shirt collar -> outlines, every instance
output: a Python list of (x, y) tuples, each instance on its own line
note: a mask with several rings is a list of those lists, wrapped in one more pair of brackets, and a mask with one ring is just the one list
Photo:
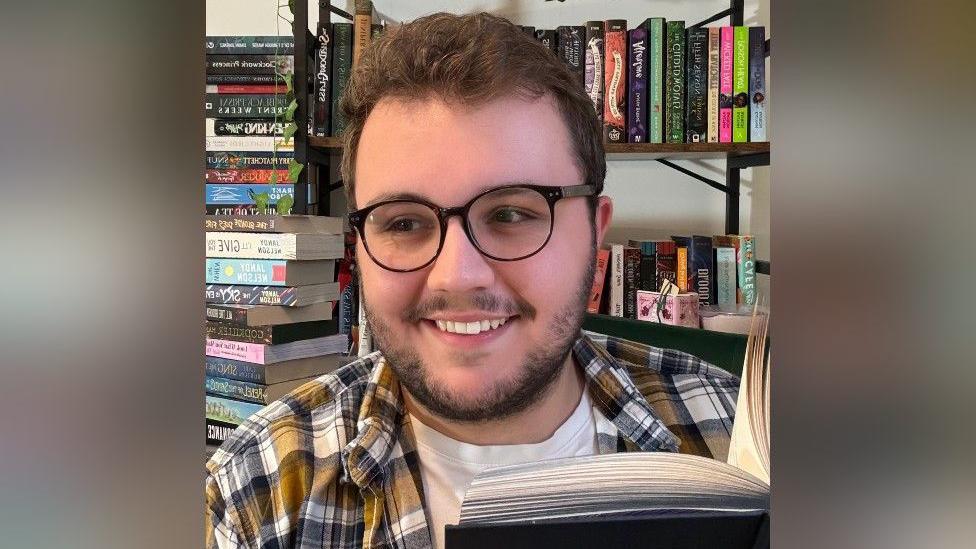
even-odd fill
[[(676, 451), (680, 441), (657, 416), (649, 404), (634, 384), (623, 365), (602, 346), (595, 343), (586, 335), (581, 335), (572, 345), (572, 352), (578, 366), (583, 368), (588, 393), (599, 411), (609, 420), (628, 443), (643, 451)], [(379, 493), (382, 485), (382, 473), (396, 443), (402, 416), (405, 410), (399, 383), (385, 359), (377, 352), (360, 408), (357, 423), (357, 435), (342, 451), (346, 475), (359, 487)]]

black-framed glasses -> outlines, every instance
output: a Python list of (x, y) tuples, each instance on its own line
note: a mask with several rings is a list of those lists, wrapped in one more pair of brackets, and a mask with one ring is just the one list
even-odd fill
[(355, 228), (369, 256), (381, 267), (394, 272), (412, 272), (428, 266), (437, 258), (444, 244), (449, 217), (461, 216), (465, 233), (476, 249), (485, 256), (498, 261), (514, 261), (527, 258), (542, 250), (551, 238), (555, 205), (560, 199), (595, 195), (597, 191), (596, 186), (591, 184), (557, 187), (517, 184), (494, 188), (477, 195), (463, 206), (444, 208), (423, 200), (395, 199), (374, 204), (347, 214), (351, 227)]

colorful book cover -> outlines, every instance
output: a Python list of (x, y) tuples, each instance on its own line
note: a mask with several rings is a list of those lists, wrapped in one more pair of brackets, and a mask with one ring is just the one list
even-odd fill
[(603, 21), (588, 21), (586, 25), (585, 44), (586, 42), (584, 79), (585, 91), (593, 103), (598, 118), (601, 124), (603, 123), (604, 103), (604, 31), (605, 27)]
[(689, 269), (688, 268), (688, 247), (679, 245), (676, 248), (676, 283), (680, 292), (687, 292), (689, 287), (688, 282)]
[(685, 125), (686, 142), (692, 143), (705, 142), (707, 133), (708, 52), (708, 29), (699, 27), (689, 29), (687, 33), (686, 115)]
[(694, 328), (700, 328), (699, 306), (696, 295), (692, 293), (680, 293), (676, 295), (668, 295), (662, 296), (659, 292), (639, 291), (636, 295), (639, 320), (678, 326)]
[(288, 170), (245, 169), (230, 169), (226, 170), (208, 169), (205, 174), (205, 181), (209, 183), (232, 184), (268, 184), (281, 182), (282, 183), (286, 182), (288, 175)]
[(586, 32), (586, 28), (582, 26), (559, 26), (557, 29), (558, 36), (557, 41), (558, 55), (567, 65), (572, 73), (577, 77), (580, 87), (585, 89), (585, 70), (584, 39)]
[(352, 59), (353, 23), (332, 23), (332, 69), (331, 82), (332, 86), (331, 101), (331, 136), (340, 136), (345, 126), (345, 118), (339, 107), (339, 103), (347, 85), (351, 71)]
[(234, 204), (255, 204), (255, 195), (268, 193), (269, 197), (268, 204), (276, 204), (281, 197), (286, 196), (294, 197), (294, 184), (249, 184), (245, 185), (237, 184), (205, 184), (205, 204), (211, 205)]
[(627, 76), (628, 71), (627, 62), (627, 35), (626, 20), (608, 20), (605, 25), (604, 52), (604, 114), (603, 118), (604, 128), (604, 142), (619, 143), (627, 141), (627, 130), (626, 126), (627, 110), (626, 98), (628, 89)]
[(761, 26), (749, 27), (749, 74), (750, 122), (749, 137), (752, 142), (767, 142), (766, 128), (767, 124), (767, 110), (765, 76), (765, 29)]
[(732, 104), (733, 82), (733, 27), (725, 26), (720, 29), (720, 69), (719, 102), (719, 142), (732, 142)]
[(664, 121), (665, 117), (664, 104), (664, 77), (666, 38), (664, 28), (665, 22), (664, 18), (649, 18), (643, 24), (648, 30), (650, 49), (648, 90), (649, 118), (648, 125), (649, 137), (648, 141), (652, 143), (664, 143)]
[(660, 289), (665, 280), (669, 280), (673, 284), (677, 285), (677, 276), (676, 269), (677, 259), (676, 254), (677, 252), (675, 243), (669, 240), (667, 241), (656, 241), (655, 247), (656, 289)]
[[(301, 287), (288, 286), (284, 287), (272, 286), (224, 285), (208, 284), (205, 288), (205, 302), (221, 304), (300, 306), (298, 291)], [(334, 301), (334, 297), (330, 299), (322, 299), (319, 301)], [(335, 288), (337, 294), (338, 289), (336, 283)]]
[(756, 301), (755, 266), (755, 252), (754, 237), (747, 235), (743, 235), (738, 237), (740, 244), (737, 250), (736, 263), (738, 285), (737, 294), (737, 303), (748, 305), (754, 305)]
[(628, 31), (628, 61), (629, 69), (628, 80), (629, 84), (627, 101), (628, 117), (627, 123), (628, 131), (628, 143), (642, 143), (647, 142), (647, 89), (648, 51), (647, 30), (641, 27)]
[(267, 393), (267, 389), (265, 385), (238, 380), (234, 380), (207, 375), (205, 378), (205, 390), (207, 394), (217, 396), (263, 405), (268, 404)]
[(719, 141), (719, 92), (720, 70), (720, 55), (719, 51), (720, 35), (720, 27), (708, 27), (708, 122), (707, 141), (711, 143)]
[(749, 123), (749, 100), (748, 93), (749, 89), (748, 66), (748, 28), (743, 26), (734, 26), (733, 49), (733, 81), (732, 142), (746, 142), (750, 139), (748, 135)]
[(670, 143), (684, 143), (685, 77), (685, 57), (686, 53), (684, 21), (667, 21), (667, 45), (666, 60), (667, 66), (665, 78), (665, 113), (666, 141)]
[(598, 249), (596, 259), (596, 266), (594, 274), (594, 279), (587, 308), (587, 311), (591, 313), (599, 313), (600, 304), (608, 265), (609, 261), (610, 251), (606, 249)]
[(262, 404), (251, 403), (208, 394), (206, 397), (206, 418), (235, 425), (240, 425), (249, 417), (263, 408)]
[(715, 247), (715, 254), (716, 285), (717, 295), (716, 304), (721, 307), (734, 307), (736, 303), (736, 254), (734, 248), (726, 247)]
[(691, 260), (694, 270), (693, 278), (694, 283), (692, 291), (698, 292), (700, 305), (704, 306), (713, 303), (714, 275), (712, 238), (707, 236), (692, 235)]
[[(207, 284), (234, 284), (280, 286), (286, 286), (290, 268), (294, 269), (297, 263), (293, 260), (275, 259), (208, 258), (206, 260), (206, 272), (205, 276)], [(325, 273), (331, 273), (333, 269), (328, 269)]]
[(294, 151), (264, 152), (232, 151), (207, 151), (205, 156), (206, 160), (206, 169), (282, 169), (287, 170), (290, 162), (294, 157)]
[(636, 306), (636, 294), (640, 285), (640, 271), (641, 249), (633, 247), (623, 247), (624, 275), (624, 318), (637, 319)]
[(611, 316), (623, 317), (624, 313), (624, 269), (623, 246), (619, 244), (612, 244), (610, 250), (609, 304), (608, 313)]

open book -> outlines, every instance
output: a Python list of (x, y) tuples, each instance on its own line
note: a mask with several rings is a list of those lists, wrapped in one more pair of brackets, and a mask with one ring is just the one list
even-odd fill
[(656, 547), (768, 547), (769, 471), (769, 377), (766, 350), (768, 314), (754, 316), (748, 340), (728, 459), (728, 463), (690, 455), (649, 452), (623, 453), (554, 460), (493, 468), (476, 475), (464, 498), (458, 526), (448, 526), (445, 537), (447, 549), (501, 546), (511, 549), (518, 547), (620, 547), (641, 546), (653, 539)]

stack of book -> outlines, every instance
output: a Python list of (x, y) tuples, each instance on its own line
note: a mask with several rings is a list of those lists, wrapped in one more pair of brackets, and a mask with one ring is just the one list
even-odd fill
[(294, 73), (294, 39), (290, 36), (207, 36), (206, 41), (206, 62), (207, 80), (205, 102), (206, 130), (206, 169), (205, 200), (207, 213), (225, 215), (261, 213), (255, 205), (255, 196), (268, 192), (270, 206), (285, 194), (294, 199), (294, 184), (286, 183), (288, 163), (294, 158), (293, 143), (283, 144), (284, 114), (288, 104), (286, 97), (287, 87), (281, 75)]
[(237, 425), (264, 406), (314, 378), (331, 371), (343, 363), (349, 344), (349, 334), (340, 334), (333, 314), (335, 302), (339, 299), (339, 284), (335, 281), (337, 260), (345, 254), (342, 218), (307, 216), (237, 215), (209, 216), (205, 218), (206, 240), (206, 425), (208, 445), (220, 444)]
[[(674, 286), (675, 306), (692, 305), (696, 312), (689, 318), (697, 319), (699, 307), (715, 307), (723, 309), (734, 309), (739, 305), (750, 306), (756, 304), (756, 281), (755, 238), (749, 235), (696, 236), (672, 236), (670, 240), (629, 240), (627, 244), (612, 244), (598, 251), (596, 273), (588, 308), (589, 312), (636, 319), (652, 320), (640, 304), (655, 300), (651, 293), (660, 293), (670, 285)], [(680, 324), (676, 315), (674, 321), (666, 323)]]
[(766, 28), (760, 26), (686, 27), (684, 21), (668, 21), (660, 17), (651, 17), (629, 30), (627, 20), (588, 21), (582, 26), (559, 26), (554, 31), (532, 29), (532, 33), (570, 67), (591, 99), (604, 127), (604, 140), (609, 143), (767, 142), (767, 93), (765, 79)]

